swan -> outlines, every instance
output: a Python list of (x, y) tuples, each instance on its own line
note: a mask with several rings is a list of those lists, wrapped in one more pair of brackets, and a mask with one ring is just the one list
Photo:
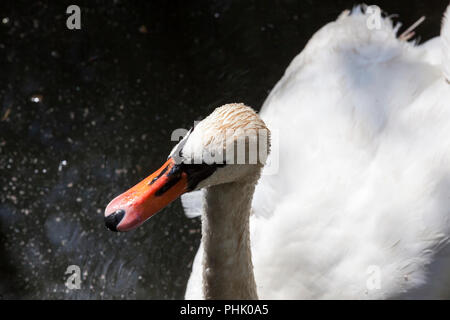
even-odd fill
[[(111, 201), (105, 209), (105, 225), (113, 231), (126, 231), (136, 228), (172, 201), (181, 197), (187, 215), (202, 215), (202, 238), (186, 291), (186, 299), (329, 299), (450, 298), (450, 5), (444, 16), (440, 37), (419, 46), (396, 37), (398, 26), (394, 26), (389, 18), (383, 18), (380, 28), (374, 30), (367, 27), (367, 13), (360, 7), (342, 13), (337, 20), (326, 25), (313, 36), (304, 49), (291, 63), (266, 100), (259, 114), (245, 104), (235, 103), (221, 106), (194, 127), (174, 148), (163, 166), (144, 180)], [(226, 147), (242, 141), (246, 152), (244, 162), (236, 163), (236, 154)], [(251, 145), (261, 146), (251, 162)], [(225, 161), (204, 161), (212, 158)]]

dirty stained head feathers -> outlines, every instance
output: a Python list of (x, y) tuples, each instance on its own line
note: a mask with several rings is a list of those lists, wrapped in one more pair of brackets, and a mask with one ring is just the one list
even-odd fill
[(264, 164), (270, 151), (270, 132), (263, 121), (253, 109), (241, 103), (233, 103), (224, 105), (216, 109), (207, 117), (190, 130), (183, 140), (173, 149), (170, 155), (180, 162), (195, 164)]

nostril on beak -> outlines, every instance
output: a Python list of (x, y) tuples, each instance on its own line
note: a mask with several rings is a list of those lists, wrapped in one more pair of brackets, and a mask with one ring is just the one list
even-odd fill
[(105, 217), (105, 226), (110, 230), (115, 232), (119, 231), (117, 229), (118, 224), (120, 223), (123, 218), (125, 214), (125, 211), (121, 209), (120, 209)]

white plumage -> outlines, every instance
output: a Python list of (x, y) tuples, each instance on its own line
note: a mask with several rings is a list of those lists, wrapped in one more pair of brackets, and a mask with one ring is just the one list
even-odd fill
[[(292, 62), (263, 105), (260, 115), (270, 130), (279, 136), (279, 169), (275, 175), (262, 175), (255, 192), (250, 223), (253, 265), (259, 298), (278, 299), (355, 298), (359, 299), (398, 298), (450, 298), (450, 83), (450, 6), (444, 20), (440, 37), (419, 46), (396, 38), (397, 29), (387, 17), (382, 20), (381, 29), (369, 30), (366, 16), (358, 6), (351, 13), (345, 12), (334, 22), (327, 24), (312, 37), (304, 49)], [(202, 248), (200, 248), (194, 262), (192, 274), (187, 287), (186, 298), (202, 298)], [(201, 191), (182, 196), (186, 212), (192, 216), (201, 211)]]

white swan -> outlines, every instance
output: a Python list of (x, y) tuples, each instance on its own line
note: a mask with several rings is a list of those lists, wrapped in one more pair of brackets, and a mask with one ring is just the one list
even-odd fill
[[(176, 146), (163, 167), (109, 204), (105, 211), (106, 224), (112, 230), (125, 231), (138, 226), (168, 203), (187, 191), (204, 190), (182, 196), (187, 212), (193, 215), (202, 208), (202, 242), (196, 257), (185, 298), (239, 299), (354, 298), (450, 298), (450, 21), (444, 21), (440, 37), (422, 46), (416, 46), (396, 38), (396, 30), (389, 19), (384, 19), (380, 29), (368, 30), (366, 16), (357, 8), (350, 14), (346, 11), (336, 21), (325, 26), (314, 35), (301, 54), (295, 58), (267, 99), (259, 115), (240, 103), (220, 107), (199, 124)], [(271, 169), (278, 158), (277, 174), (263, 174), (256, 187), (262, 164), (233, 165), (179, 164), (179, 155), (190, 160), (223, 150), (223, 143), (240, 138), (242, 131), (231, 136), (224, 134), (227, 128), (242, 129), (246, 133), (267, 127), (272, 131)], [(250, 133), (247, 143), (261, 138)], [(450, 17), (450, 6), (445, 15)]]

